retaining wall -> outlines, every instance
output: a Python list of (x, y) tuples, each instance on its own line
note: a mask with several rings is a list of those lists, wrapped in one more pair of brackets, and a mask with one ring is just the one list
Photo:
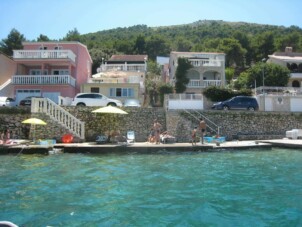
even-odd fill
[[(147, 141), (154, 119), (157, 118), (162, 125), (164, 131), (169, 131), (169, 133), (176, 137), (178, 142), (189, 142), (191, 138), (191, 132), (194, 127), (198, 125), (200, 114), (202, 114), (220, 127), (220, 136), (227, 136), (227, 140), (248, 140), (265, 139), (284, 138), (286, 130), (298, 129), (302, 129), (302, 113), (267, 112), (225, 111), (193, 111), (189, 113), (182, 111), (166, 111), (162, 108), (122, 108), (129, 113), (127, 115), (109, 114), (91, 113), (96, 107), (73, 107), (69, 106), (64, 108), (79, 119), (85, 122), (85, 135), (86, 141), (95, 141), (96, 136), (102, 134), (106, 134), (110, 131), (115, 130), (120, 130), (121, 134), (126, 135), (127, 131), (131, 130), (135, 131), (136, 141), (141, 142)], [(46, 121), (48, 125), (35, 127), (36, 135), (36, 139), (48, 139), (55, 138), (58, 140), (68, 131), (44, 114), (30, 114), (30, 112), (20, 113), (16, 110), (11, 113), (2, 112), (7, 107), (0, 107), (0, 129), (9, 128), (17, 138), (32, 138), (33, 134), (33, 127), (30, 131), (30, 126), (20, 123), (24, 120), (31, 117), (37, 117)], [(212, 131), (208, 128), (207, 132), (209, 136), (213, 136), (217, 133)]]

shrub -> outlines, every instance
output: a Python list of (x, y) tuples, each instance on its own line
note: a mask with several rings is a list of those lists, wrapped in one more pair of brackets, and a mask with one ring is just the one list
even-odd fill
[(213, 87), (209, 87), (204, 90), (203, 93), (205, 96), (205, 97), (214, 102), (223, 101), (233, 97), (236, 96), (242, 95), (247, 96), (252, 96), (252, 91), (249, 89), (244, 89), (237, 91), (232, 90), (230, 89), (217, 87), (211, 86)]

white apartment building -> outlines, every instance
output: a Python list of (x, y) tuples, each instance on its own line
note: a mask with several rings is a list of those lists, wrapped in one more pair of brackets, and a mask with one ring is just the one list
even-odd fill
[(225, 86), (225, 53), (197, 52), (171, 52), (170, 55), (169, 68), (169, 72), (170, 82), (175, 83), (175, 74), (177, 69), (178, 63), (178, 58), (187, 58), (193, 66), (188, 72), (187, 76), (190, 80), (189, 85), (188, 83), (186, 93), (196, 94), (201, 93), (201, 89), (211, 86)]

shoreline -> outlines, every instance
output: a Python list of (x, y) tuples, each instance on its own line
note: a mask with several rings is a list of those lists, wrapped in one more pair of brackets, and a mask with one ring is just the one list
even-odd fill
[(46, 155), (54, 153), (75, 153), (98, 154), (118, 153), (121, 154), (134, 153), (145, 154), (167, 152), (212, 152), (223, 151), (242, 150), (259, 148), (266, 149), (271, 149), (274, 147), (279, 147), (297, 149), (302, 148), (302, 140), (280, 139), (276, 140), (268, 140), (246, 141), (229, 141), (221, 143), (209, 143), (192, 145), (191, 143), (181, 143), (153, 144), (146, 142), (138, 142), (127, 144), (96, 144), (95, 142), (85, 143), (61, 143), (49, 145), (38, 145), (30, 143), (12, 144), (4, 145), (0, 146), (0, 155), (15, 154), (41, 154)]

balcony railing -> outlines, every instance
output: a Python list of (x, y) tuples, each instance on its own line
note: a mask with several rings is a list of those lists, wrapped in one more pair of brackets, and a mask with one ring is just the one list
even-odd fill
[(142, 72), (146, 71), (146, 67), (145, 64), (102, 64), (100, 68), (101, 71), (133, 71), (137, 72), (138, 71)]
[(205, 88), (211, 86), (221, 86), (221, 80), (206, 80), (202, 81), (198, 80), (190, 80), (187, 86), (187, 87), (194, 88)]
[(134, 83), (138, 83), (142, 82), (141, 77), (137, 76), (129, 76), (131, 77), (117, 78), (92, 78), (88, 80), (88, 83), (118, 83), (122, 84), (124, 83), (129, 84)]
[(193, 59), (189, 59), (189, 61), (194, 67), (198, 67), (202, 66), (207, 67), (220, 67), (224, 65), (224, 61), (218, 60), (214, 60), (208, 59), (210, 60), (199, 59), (201, 60)]
[(271, 96), (269, 95), (282, 96), (301, 96), (302, 94), (302, 88), (298, 87), (281, 87), (263, 86), (265, 87), (261, 86), (254, 89), (255, 94), (258, 95), (266, 95)]
[(16, 75), (12, 77), (12, 84), (19, 85), (58, 85), (67, 84), (72, 86), (75, 87), (75, 79), (69, 75)]
[(16, 59), (69, 59), (75, 62), (76, 55), (70, 50), (14, 50), (13, 53), (13, 58)]
[(290, 73), (290, 78), (295, 79), (302, 79), (302, 73)]

